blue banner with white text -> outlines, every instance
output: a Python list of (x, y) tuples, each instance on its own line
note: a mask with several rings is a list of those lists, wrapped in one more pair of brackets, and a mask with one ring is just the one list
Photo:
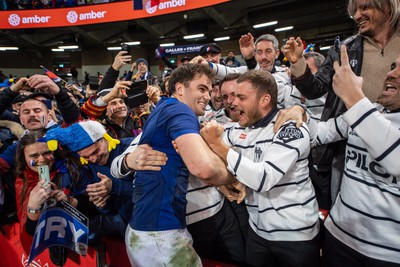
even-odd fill
[(88, 218), (71, 205), (63, 201), (58, 202), (54, 199), (49, 199), (46, 203), (38, 222), (35, 232), (33, 242), (28, 260), (28, 264), (44, 251), (48, 247), (57, 245), (66, 247), (81, 255), (85, 256), (87, 252), (88, 240)]

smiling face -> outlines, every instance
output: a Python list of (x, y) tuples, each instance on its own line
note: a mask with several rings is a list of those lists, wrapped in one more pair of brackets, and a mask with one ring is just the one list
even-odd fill
[(188, 105), (194, 112), (198, 116), (203, 116), (205, 113), (205, 109), (210, 99), (210, 93), (212, 86), (211, 79), (204, 75), (196, 76), (196, 78), (189, 82), (187, 86), (184, 86), (182, 83), (176, 86), (181, 87), (181, 91), (183, 92), (182, 98), (182, 102)]
[(382, 95), (378, 98), (378, 102), (389, 110), (393, 111), (394, 110), (400, 109), (400, 55), (396, 60), (391, 67), (391, 71), (387, 73), (387, 75), (383, 85), (383, 90)]
[(123, 99), (121, 98), (115, 98), (107, 104), (107, 107), (106, 116), (111, 120), (119, 118), (124, 119), (127, 115), (128, 110), (126, 105)]
[(279, 51), (274, 48), (273, 42), (264, 40), (257, 42), (255, 56), (255, 58), (261, 69), (267, 71), (271, 72), (273, 67), (275, 63), (275, 59), (279, 56)]
[(108, 146), (108, 142), (103, 138), (88, 147), (81, 150), (76, 153), (87, 161), (93, 164), (104, 165), (107, 163), (109, 156)]
[(38, 173), (38, 169), (37, 171), (39, 165), (48, 165), (51, 170), (51, 168), (54, 162), (53, 152), (48, 149), (47, 143), (43, 142), (37, 142), (26, 146), (24, 150), (25, 161), (28, 167), (32, 170)]
[(372, 6), (370, 0), (357, 0), (357, 8), (353, 17), (357, 23), (361, 34), (374, 38), (378, 35), (389, 31), (390, 27), (389, 19), (390, 17), (389, 7), (383, 12)]
[(235, 99), (235, 92), (238, 85), (235, 79), (231, 81), (225, 81), (221, 86), (221, 95), (223, 103), (224, 108), (227, 115), (232, 121), (237, 122), (239, 119), (239, 113), (234, 107), (233, 102)]
[(137, 66), (138, 70), (141, 74), (145, 74), (148, 70), (148, 69), (147, 65), (143, 62), (140, 62)]

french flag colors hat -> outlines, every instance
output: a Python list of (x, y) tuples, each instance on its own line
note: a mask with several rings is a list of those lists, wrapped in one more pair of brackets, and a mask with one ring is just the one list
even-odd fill
[[(66, 128), (57, 127), (49, 130), (46, 134), (46, 138), (48, 146), (51, 151), (55, 151), (58, 147), (58, 143), (59, 143), (74, 152), (77, 152), (83, 149), (88, 147), (104, 137), (108, 142), (108, 150), (110, 151), (116, 147), (116, 145), (120, 143), (120, 141), (109, 136), (103, 126), (103, 125), (96, 121), (89, 120), (72, 124), (72, 125)], [(81, 163), (88, 163), (85, 161), (81, 158)]]

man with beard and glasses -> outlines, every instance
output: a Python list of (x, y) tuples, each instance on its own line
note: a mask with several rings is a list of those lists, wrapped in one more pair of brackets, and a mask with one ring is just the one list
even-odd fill
[[(348, 4), (348, 13), (359, 26), (359, 33), (341, 42), (347, 47), (351, 69), (355, 74), (364, 78), (363, 92), (370, 101), (375, 102), (380, 94), (379, 88), (392, 61), (400, 52), (400, 0), (350, 0)], [(314, 99), (322, 96), (327, 93), (326, 103), (322, 112), (321, 120), (326, 121), (330, 118), (338, 116), (347, 109), (341, 100), (337, 97), (332, 89), (332, 79), (335, 73), (333, 66), (334, 61), (338, 60), (338, 54), (334, 47), (330, 49), (325, 61), (316, 74), (313, 75), (303, 56), (303, 45), (300, 37), (290, 37), (283, 47), (282, 51), (291, 64), (292, 82), (307, 99)], [(331, 190), (332, 196), (332, 201), (336, 198), (342, 175), (341, 170), (343, 170), (345, 141), (324, 145), (315, 161), (319, 171), (331, 172), (332, 186)]]

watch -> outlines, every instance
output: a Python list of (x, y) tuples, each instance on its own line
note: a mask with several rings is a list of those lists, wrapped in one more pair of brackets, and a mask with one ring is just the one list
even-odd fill
[(41, 207), (36, 209), (32, 209), (28, 207), (27, 208), (27, 212), (32, 214), (36, 214), (41, 212)]

